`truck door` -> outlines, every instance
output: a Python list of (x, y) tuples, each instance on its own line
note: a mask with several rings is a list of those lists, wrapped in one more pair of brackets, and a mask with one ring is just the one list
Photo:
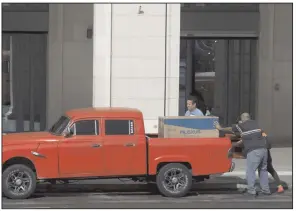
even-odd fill
[(115, 175), (119, 176), (130, 175), (142, 175), (146, 173), (146, 144), (144, 134), (137, 134), (138, 129), (134, 119), (122, 118), (109, 118), (104, 120), (104, 129), (103, 133), (104, 149), (104, 159), (106, 163), (106, 175)]
[(65, 138), (60, 141), (59, 146), (59, 169), (61, 177), (73, 177), (96, 176), (103, 176), (104, 172), (102, 145), (102, 138), (100, 135), (100, 121), (96, 119), (91, 120), (79, 120), (70, 126), (70, 130), (72, 134), (71, 137)]

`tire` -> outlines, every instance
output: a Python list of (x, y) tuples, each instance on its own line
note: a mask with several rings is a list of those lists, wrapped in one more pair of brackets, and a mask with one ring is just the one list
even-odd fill
[[(169, 197), (173, 197), (177, 198), (178, 197), (182, 197), (188, 194), (191, 189), (192, 185), (192, 175), (188, 168), (184, 165), (179, 163), (173, 163), (165, 165), (161, 168), (156, 177), (156, 182), (159, 192), (164, 196)], [(178, 181), (174, 181), (177, 177), (172, 176), (171, 172), (173, 172), (176, 171), (180, 173), (179, 176), (183, 175)], [(169, 187), (167, 186), (171, 186), (172, 183), (176, 187), (181, 185), (184, 187), (180, 187), (179, 190), (173, 190)], [(170, 177), (169, 181), (166, 179)]]
[[(11, 166), (10, 166), (3, 172), (2, 179), (2, 190), (4, 194), (7, 198), (14, 199), (24, 199), (28, 198), (35, 192), (36, 186), (37, 181), (36, 176), (32, 169), (24, 165), (20, 164), (16, 164)], [(16, 189), (16, 191), (15, 191), (11, 189)], [(17, 179), (13, 180), (13, 178)], [(13, 181), (16, 183), (11, 182)], [(8, 185), (11, 184), (13, 185)]]

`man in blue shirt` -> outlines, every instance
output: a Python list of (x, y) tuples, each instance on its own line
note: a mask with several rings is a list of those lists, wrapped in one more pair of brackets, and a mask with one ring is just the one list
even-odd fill
[(190, 96), (187, 101), (187, 106), (188, 110), (186, 111), (185, 116), (204, 116), (203, 112), (197, 108), (197, 98), (193, 96)]

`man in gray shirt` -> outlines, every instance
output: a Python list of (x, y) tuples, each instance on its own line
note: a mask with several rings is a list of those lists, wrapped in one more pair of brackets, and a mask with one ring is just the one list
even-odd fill
[(203, 112), (197, 108), (197, 98), (193, 96), (190, 96), (187, 101), (187, 109), (188, 109), (185, 114), (185, 116), (204, 116)]
[[(261, 189), (260, 193), (266, 195), (270, 195), (267, 166), (268, 160), (267, 146), (267, 142), (266, 138), (262, 134), (262, 129), (260, 129), (256, 121), (251, 120), (249, 113), (242, 113), (241, 116), (241, 121), (237, 124), (233, 125), (232, 128), (223, 128), (231, 131), (240, 133), (241, 140), (233, 145), (233, 147), (243, 146), (244, 150), (244, 155), (246, 156), (247, 164), (246, 174), (248, 186), (247, 194), (250, 196), (256, 197), (258, 193), (257, 192), (255, 186), (256, 175), (256, 171), (258, 168), (260, 179), (260, 183)], [(216, 123), (216, 128), (220, 130), (222, 129), (218, 123)]]

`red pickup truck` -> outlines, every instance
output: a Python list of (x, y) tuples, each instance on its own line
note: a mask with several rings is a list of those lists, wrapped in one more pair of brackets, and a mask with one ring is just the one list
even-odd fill
[(155, 184), (162, 195), (170, 197), (181, 197), (186, 195), (190, 190), (194, 179), (204, 178), (208, 175), (229, 172), (234, 168), (232, 159), (228, 157), (228, 152), (231, 147), (231, 142), (229, 138), (150, 138), (145, 135), (143, 116), (140, 110), (125, 108), (88, 108), (68, 111), (46, 132), (29, 132), (3, 135), (2, 150), (2, 189), (5, 196), (12, 199), (22, 199), (30, 197), (34, 192), (38, 181), (93, 179), (104, 178), (131, 178), (135, 180), (144, 180), (150, 184)]

